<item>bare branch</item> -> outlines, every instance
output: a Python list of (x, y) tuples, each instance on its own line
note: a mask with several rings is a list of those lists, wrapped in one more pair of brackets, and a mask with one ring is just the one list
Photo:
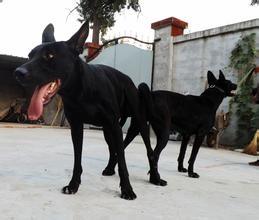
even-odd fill
[(79, 3), (77, 3), (77, 6), (71, 10), (69, 9), (68, 8), (69, 12), (69, 13), (66, 18), (66, 23), (67, 21), (69, 16), (77, 9), (78, 9), (79, 5)]

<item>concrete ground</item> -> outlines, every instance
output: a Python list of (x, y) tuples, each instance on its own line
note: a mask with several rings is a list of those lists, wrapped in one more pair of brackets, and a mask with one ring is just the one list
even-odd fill
[[(73, 155), (69, 129), (41, 128), (30, 128), (6, 126), (0, 126), (0, 146), (1, 150), (0, 159), (0, 219), (53, 220), (74, 220), (117, 219), (122, 220), (126, 219), (201, 220), (259, 219), (259, 167), (248, 166), (248, 162), (258, 159), (255, 157), (231, 151), (201, 148), (195, 165), (196, 171), (202, 176), (198, 179), (188, 178), (186, 174), (177, 172), (177, 159), (180, 142), (170, 142), (161, 155), (160, 164), (161, 176), (168, 181), (168, 185), (164, 187), (155, 186), (148, 183), (148, 169), (145, 148), (139, 136), (126, 151), (126, 156), (131, 183), (138, 198), (133, 201), (127, 201), (120, 198), (119, 179), (117, 174), (111, 177), (103, 177), (101, 173), (107, 162), (108, 154), (107, 148), (102, 135), (100, 131), (85, 130), (85, 137), (83, 155), (83, 168), (82, 183), (77, 195), (65, 195), (60, 193), (60, 189), (69, 182), (72, 173)], [(191, 147), (187, 151), (186, 166), (188, 158)], [(152, 139), (153, 147), (156, 140)]]

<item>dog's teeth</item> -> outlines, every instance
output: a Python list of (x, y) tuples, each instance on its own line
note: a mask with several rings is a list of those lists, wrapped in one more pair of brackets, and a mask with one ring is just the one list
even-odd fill
[(51, 89), (53, 89), (55, 87), (56, 83), (54, 81), (51, 85)]

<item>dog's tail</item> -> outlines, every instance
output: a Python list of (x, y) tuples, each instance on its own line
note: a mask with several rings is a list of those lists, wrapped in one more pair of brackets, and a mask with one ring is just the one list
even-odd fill
[(152, 114), (153, 107), (152, 96), (149, 88), (147, 84), (146, 83), (142, 83), (138, 86), (140, 101), (140, 106), (142, 110), (145, 114), (148, 120), (150, 118)]

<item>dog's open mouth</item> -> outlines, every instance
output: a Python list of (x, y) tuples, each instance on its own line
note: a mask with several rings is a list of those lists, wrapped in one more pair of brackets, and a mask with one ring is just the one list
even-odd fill
[(236, 95), (237, 91), (238, 90), (232, 90), (229, 95), (230, 96), (232, 97)]
[(50, 102), (51, 98), (56, 94), (61, 84), (60, 80), (58, 79), (54, 81), (53, 81), (42, 86), (36, 88), (31, 98), (28, 110), (28, 118), (31, 120), (36, 120), (42, 115), (43, 111), (43, 106)]
[(229, 95), (227, 96), (231, 97), (236, 96), (238, 92), (239, 89), (237, 85), (233, 84), (230, 88)]

